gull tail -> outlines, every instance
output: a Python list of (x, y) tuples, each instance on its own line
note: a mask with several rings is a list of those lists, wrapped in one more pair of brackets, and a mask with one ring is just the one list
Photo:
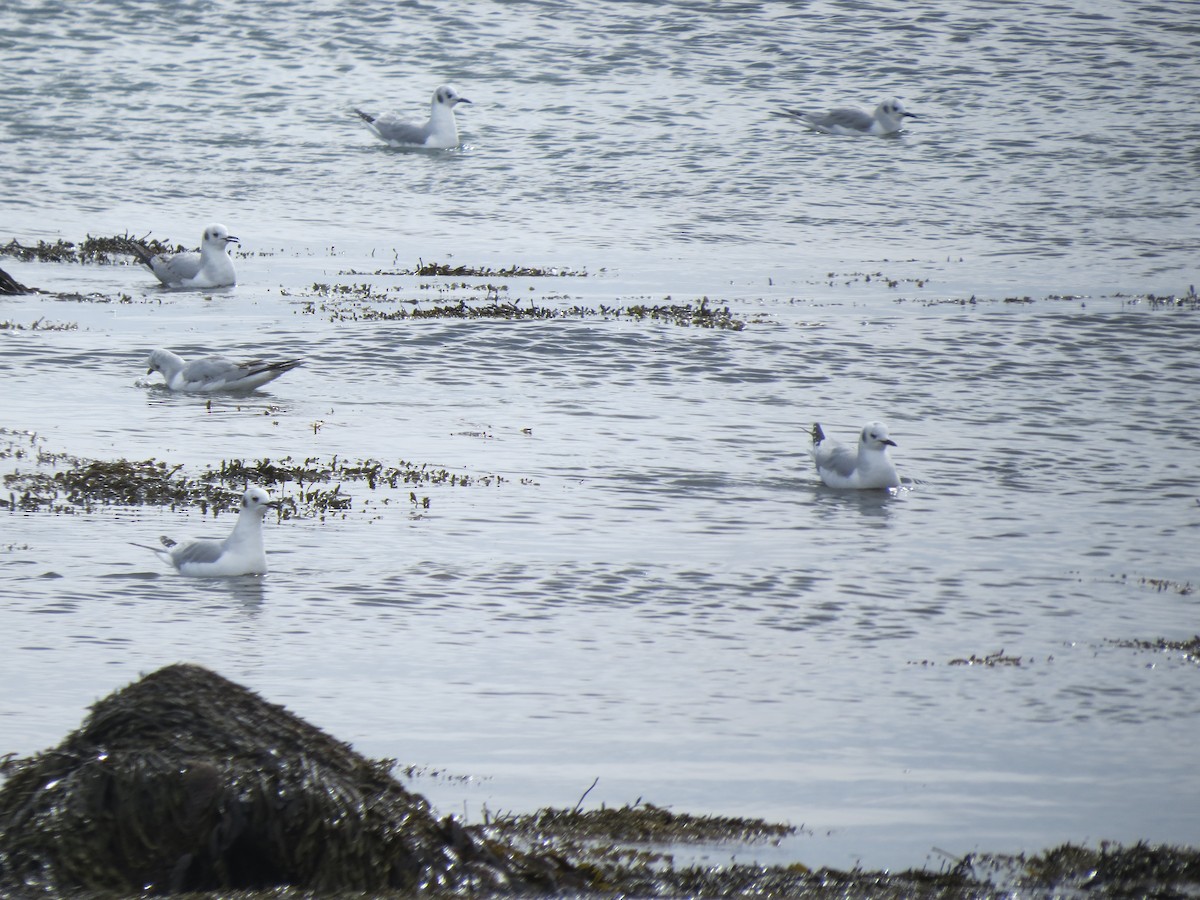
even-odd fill
[(775, 110), (774, 114), (778, 116), (795, 120), (807, 121), (809, 114), (800, 110), (784, 108), (785, 109)]
[(265, 367), (267, 370), (276, 371), (281, 374), (303, 365), (303, 360), (293, 359), (275, 362), (270, 364)]
[(123, 239), (121, 243), (122, 248), (128, 253), (138, 259), (138, 261), (152, 270), (151, 261), (156, 254), (152, 253), (150, 250), (140, 243), (132, 239)]
[(133, 546), (150, 551), (160, 558), (163, 562), (171, 563), (171, 557), (169, 551), (160, 547), (155, 547), (134, 542), (128, 542)]
[(356, 108), (353, 108), (354, 113), (356, 114), (368, 124), (374, 124), (376, 117), (366, 113)]
[(276, 377), (304, 364), (302, 359), (290, 359), (273, 362), (267, 362), (260, 360), (252, 360), (244, 364), (247, 368), (247, 375), (252, 376), (270, 372)]
[(811, 431), (812, 440), (815, 447), (825, 440), (826, 437), (820, 424), (814, 422)]

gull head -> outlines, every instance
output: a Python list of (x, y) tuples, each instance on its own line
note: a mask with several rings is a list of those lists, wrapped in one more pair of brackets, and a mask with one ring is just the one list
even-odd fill
[(860, 437), (860, 448), (876, 451), (885, 451), (887, 446), (896, 446), (895, 442), (890, 439), (887, 426), (880, 422), (869, 422), (863, 427)]
[(459, 95), (454, 87), (450, 85), (444, 85), (436, 89), (433, 96), (433, 103), (434, 107), (441, 106), (451, 109), (459, 103), (472, 103), (468, 99)]
[(256, 512), (260, 517), (264, 515), (267, 508), (279, 509), (280, 501), (271, 499), (270, 494), (265, 490), (256, 486), (246, 490), (242, 498), (241, 509), (245, 511)]
[(147, 360), (147, 374), (158, 372), (167, 376), (167, 370), (175, 356), (172, 352), (164, 349), (156, 349), (149, 356)]
[(883, 115), (899, 121), (906, 117), (919, 117), (914, 113), (907, 111), (902, 101), (897, 98), (891, 98), (880, 103), (877, 110)]
[(202, 247), (212, 247), (221, 251), (224, 251), (229, 243), (238, 243), (240, 246), (240, 241), (237, 237), (230, 235), (228, 229), (223, 224), (211, 224), (205, 229), (202, 240)]

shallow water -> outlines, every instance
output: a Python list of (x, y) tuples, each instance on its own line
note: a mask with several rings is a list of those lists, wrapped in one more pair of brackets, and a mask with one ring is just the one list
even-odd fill
[[(782, 818), (807, 829), (780, 848), (736, 852), (813, 864), (903, 866), (976, 850), (1034, 850), (1066, 840), (1200, 841), (1194, 809), (1195, 663), (1110, 642), (1195, 634), (1197, 596), (1143, 581), (1196, 582), (1195, 310), (1161, 308), (1116, 292), (1182, 292), (1195, 277), (1196, 147), (1187, 140), (1185, 70), (1200, 38), (1184, 13), (1147, 4), (1064, 6), (1010, 20), (1007, 5), (935, 4), (917, 19), (901, 4), (764, 5), (728, 13), (702, 4), (585, 6), (507, 5), (362, 5), (352, 14), (318, 3), (207, 4), (166, 18), (156, 3), (75, 7), (19, 2), (0, 12), (14, 91), (0, 94), (6, 161), (25, 191), (0, 199), (1, 224), (22, 240), (145, 231), (187, 242), (213, 218), (243, 239), (239, 287), (209, 294), (160, 292), (144, 269), (1, 262), (21, 282), (112, 299), (0, 298), (0, 322), (76, 323), (77, 331), (0, 331), (1, 427), (37, 434), (8, 442), (94, 458), (161, 459), (196, 472), (230, 458), (405, 459), (502, 481), (388, 491), (348, 483), (355, 505), (343, 518), (267, 522), (268, 577), (222, 581), (180, 579), (128, 542), (225, 531), (231, 519), (152, 508), (0, 516), (0, 726), (5, 750), (27, 753), (56, 743), (95, 698), (166, 662), (199, 661), (285, 705), (365, 752), (472, 778), (416, 780), (447, 813), (573, 805), (597, 776), (587, 801)], [(539, 306), (695, 302), (703, 295), (749, 322), (738, 333), (600, 318), (535, 321), (349, 321), (306, 310), (314, 282), (389, 288), (378, 308), (482, 298), (480, 280)], [(150, 348), (307, 358), (307, 365), (247, 399), (171, 397), (142, 368)], [(841, 494), (819, 486), (806, 455), (812, 420), (845, 441), (870, 417), (889, 422), (905, 487), (893, 496)], [(345, 115), (348, 104), (421, 109), (442, 79), (476, 102), (458, 117), (468, 148), (458, 153), (400, 153), (378, 146)], [(924, 116), (900, 139), (863, 141), (810, 135), (769, 114), (774, 106), (868, 101), (893, 91)], [(565, 265), (587, 277), (462, 279), (362, 274), (413, 266), (418, 257), (478, 265)], [(1001, 651), (1021, 665), (950, 665)]]

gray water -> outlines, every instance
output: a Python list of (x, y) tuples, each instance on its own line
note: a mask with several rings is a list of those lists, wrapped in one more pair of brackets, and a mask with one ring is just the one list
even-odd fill
[[(1195, 662), (1112, 643), (1197, 633), (1197, 594), (1148, 582), (1196, 583), (1197, 313), (1140, 300), (1143, 293), (1183, 293), (1196, 278), (1200, 155), (1193, 96), (1200, 31), (1186, 4), (890, 4), (356, 4), (57, 4), (16, 1), (0, 11), (0, 138), (8, 187), (0, 201), (0, 241), (146, 232), (193, 244), (208, 221), (223, 221), (244, 241), (235, 290), (164, 293), (144, 269), (0, 262), (19, 281), (92, 299), (0, 298), (0, 351), (0, 423), (14, 446), (102, 459), (162, 459), (196, 473), (225, 459), (289, 456), (418, 461), (496, 482), (418, 488), (430, 506), (355, 482), (345, 517), (266, 523), (270, 575), (229, 581), (180, 578), (128, 543), (224, 531), (230, 519), (152, 508), (0, 516), (0, 750), (28, 753), (56, 743), (95, 699), (164, 663), (198, 661), (280, 702), (363, 751), (446, 773), (414, 781), (446, 813), (572, 805), (597, 776), (587, 804), (648, 801), (690, 812), (764, 816), (804, 827), (780, 848), (713, 848), (709, 854), (837, 865), (912, 866), (975, 850), (1035, 850), (1066, 840), (1200, 842), (1194, 750), (1200, 731)], [(481, 266), (562, 265), (586, 277), (503, 280), (504, 296), (548, 306), (714, 301), (749, 323), (739, 332), (600, 318), (541, 321), (348, 321), (306, 311), (313, 283), (369, 284), (388, 293), (380, 306), (482, 299), (480, 280), (363, 274), (409, 267), (420, 259)], [(308, 364), (249, 398), (174, 398), (143, 373), (152, 347), (305, 358)], [(833, 493), (817, 482), (806, 452), (811, 421), (847, 441), (872, 417), (889, 423), (905, 487), (893, 495)], [(449, 80), (474, 104), (460, 108), (460, 152), (395, 152), (355, 125), (349, 106), (425, 114), (432, 89)], [(868, 104), (893, 93), (921, 115), (900, 138), (861, 140), (810, 134), (771, 113), (780, 106)], [(950, 665), (1001, 651), (1021, 665)], [(77, 330), (27, 330), (37, 320)]]

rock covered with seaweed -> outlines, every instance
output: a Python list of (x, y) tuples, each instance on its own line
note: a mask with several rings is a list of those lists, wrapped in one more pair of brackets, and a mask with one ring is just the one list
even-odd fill
[(485, 843), (449, 817), (437, 820), (424, 797), (410, 792), (391, 776), (389, 764), (369, 761), (315, 727), (239, 685), (196, 665), (172, 665), (149, 675), (95, 704), (83, 725), (52, 750), (7, 765), (7, 780), (0, 792), (0, 888), (21, 886), (53, 894), (75, 891), (169, 892), (294, 886), (316, 891), (383, 890), (458, 892), (581, 887), (570, 866), (553, 857), (520, 854), (493, 840)]

